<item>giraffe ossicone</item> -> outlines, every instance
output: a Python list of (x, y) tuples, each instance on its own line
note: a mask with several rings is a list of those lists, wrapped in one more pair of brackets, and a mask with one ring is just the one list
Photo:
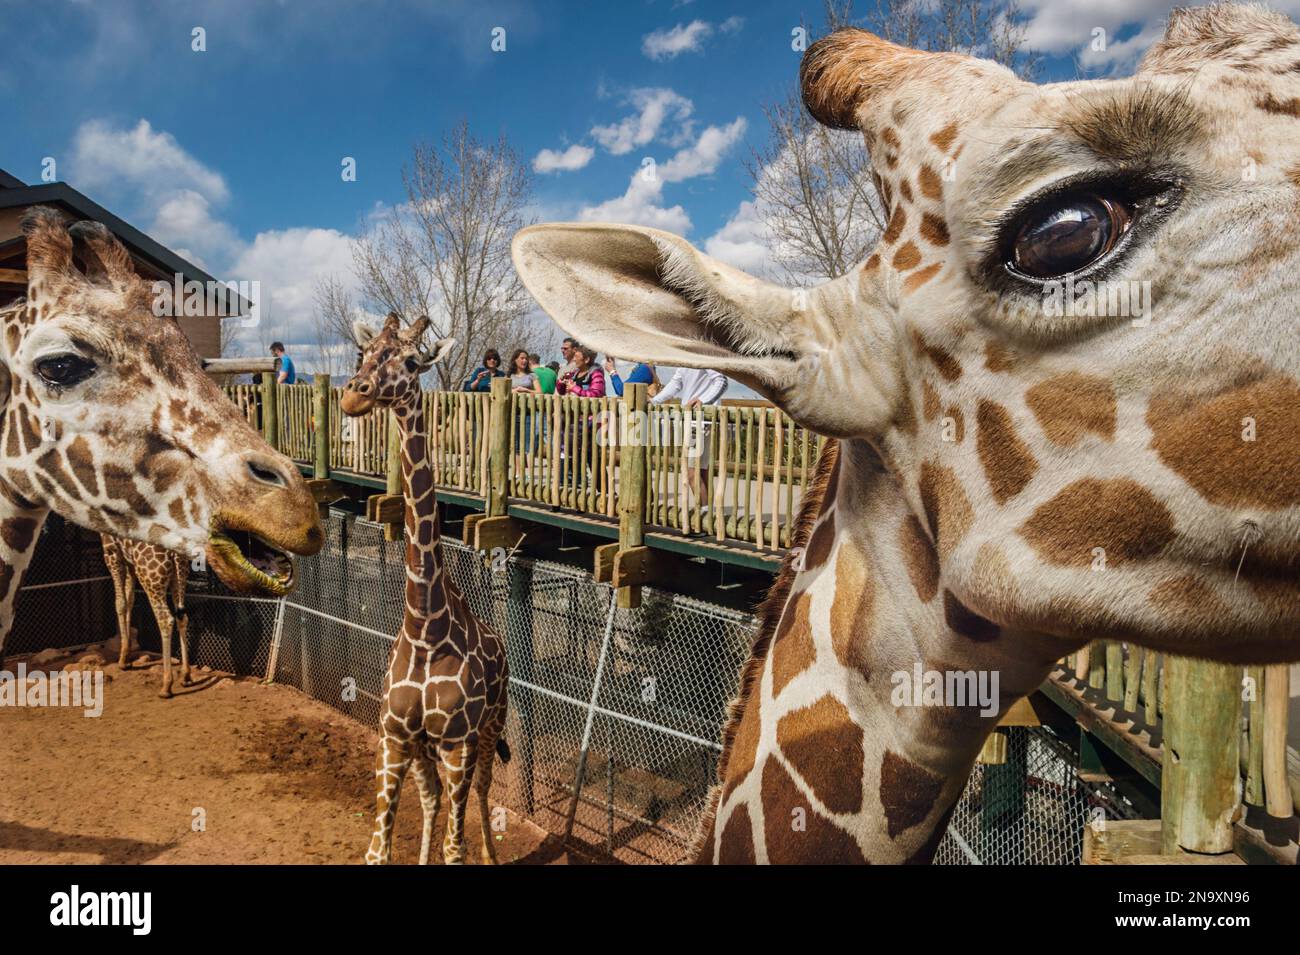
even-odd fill
[(419, 379), (456, 344), (452, 339), (440, 339), (427, 349), (423, 340), (431, 321), (424, 315), (405, 328), (396, 312), (389, 314), (381, 330), (358, 322), (353, 332), (362, 353), (359, 369), (346, 385), (340, 402), (344, 412), (355, 417), (379, 408), (390, 409), (400, 430), (403, 480), (406, 580), (403, 622), (388, 660), (380, 716), (380, 742), (376, 759), (376, 826), (365, 860), (372, 864), (387, 864), (391, 860), (393, 826), (404, 777), (413, 769), (424, 813), (420, 864), (428, 864), (443, 786), (438, 767), (445, 774), (450, 800), (443, 846), (444, 863), (463, 863), (465, 816), (471, 787), (478, 793), (484, 863), (496, 863), (495, 844), (488, 801), (494, 757), (510, 758), (504, 739), (508, 677), (504, 640), (476, 616), (446, 570), (441, 556), (439, 516), (429, 456), (429, 436)]
[(292, 554), (315, 554), (325, 541), (315, 503), (294, 463), (270, 447), (212, 381), (176, 321), (154, 315), (150, 287), (135, 271), (129, 252), (102, 224), (86, 221), (72, 223), (52, 207), (34, 207), (22, 220), (27, 247), (28, 296), (0, 310), (0, 653), (12, 624), (14, 599), (47, 513), (51, 512), (100, 533), (153, 544), (192, 558), (201, 555), (226, 585), (241, 592), (284, 594), (294, 585)]
[[(1300, 32), (1287, 17), (1252, 6), (1175, 10), (1133, 78), (1032, 85), (990, 61), (902, 48), (858, 29), (839, 30), (809, 48), (800, 71), (805, 104), (822, 123), (863, 132), (887, 223), (873, 253), (849, 274), (794, 296), (701, 253), (680, 237), (646, 227), (584, 223), (529, 226), (514, 238), (514, 261), (529, 291), (565, 331), (598, 348), (652, 362), (718, 369), (756, 389), (805, 426), (832, 437), (806, 496), (793, 551), (761, 614), (762, 628), (726, 729), (719, 781), (699, 837), (700, 861), (929, 861), (985, 736), (1015, 699), (1035, 689), (1057, 659), (1097, 637), (1233, 663), (1300, 659), (1300, 359), (1293, 306), (1300, 300), (1300, 107)], [(1001, 701), (996, 715), (965, 707), (902, 707), (890, 703), (891, 676), (920, 665), (925, 672), (998, 671)], [(1049, 308), (1056, 283), (1143, 289), (1143, 316), (1105, 308)]]

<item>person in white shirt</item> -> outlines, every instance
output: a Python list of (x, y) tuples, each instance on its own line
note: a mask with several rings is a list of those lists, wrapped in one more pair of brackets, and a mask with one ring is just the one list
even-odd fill
[[(677, 400), (683, 408), (692, 409), (698, 406), (719, 404), (729, 382), (726, 376), (719, 372), (709, 369), (680, 368), (673, 375), (669, 382), (650, 400), (651, 404), (664, 404)], [(690, 466), (687, 470), (687, 482), (691, 492), (707, 506), (711, 498), (710, 489), (702, 487), (702, 474), (711, 464), (711, 435), (714, 422), (705, 419), (702, 431), (696, 431), (693, 418), (689, 416), (685, 423), (688, 430), (686, 437)]]
[(668, 383), (650, 401), (654, 404), (661, 404), (674, 399), (679, 400), (683, 407), (693, 407), (697, 405), (717, 405), (728, 385), (727, 377), (721, 373), (710, 369), (681, 368), (676, 371)]

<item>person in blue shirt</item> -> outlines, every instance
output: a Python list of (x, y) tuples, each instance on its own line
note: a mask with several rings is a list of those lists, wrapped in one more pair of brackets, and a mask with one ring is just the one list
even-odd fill
[(653, 366), (646, 363), (637, 363), (625, 380), (618, 373), (615, 359), (607, 354), (604, 366), (607, 374), (607, 378), (615, 394), (621, 397), (624, 392), (624, 384), (654, 384), (657, 379)]
[(293, 361), (286, 353), (282, 342), (276, 341), (271, 344), (270, 349), (271, 354), (276, 357), (276, 366), (278, 370), (277, 382), (281, 384), (293, 384), (297, 381), (296, 371)]
[(506, 373), (501, 366), (500, 354), (493, 348), (488, 348), (484, 355), (483, 364), (479, 366), (463, 384), (462, 391), (469, 392), (490, 392), (492, 378), (504, 377)]

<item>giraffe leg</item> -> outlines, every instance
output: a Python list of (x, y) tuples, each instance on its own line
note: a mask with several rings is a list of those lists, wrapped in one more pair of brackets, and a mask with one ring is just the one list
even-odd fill
[(185, 593), (187, 573), (187, 566), (183, 558), (177, 555), (175, 559), (175, 571), (172, 581), (172, 605), (176, 621), (181, 663), (181, 681), (183, 686), (189, 686), (193, 683), (189, 661), (187, 636), (188, 626), (188, 616), (185, 606)]
[(375, 828), (365, 859), (367, 864), (388, 864), (391, 859), (393, 826), (403, 781), (412, 760), (412, 742), (400, 739), (389, 734), (387, 730), (383, 730), (375, 765), (376, 789), (376, 807)]
[(495, 728), (481, 733), (478, 754), (477, 776), (474, 784), (478, 797), (480, 820), (483, 841), (481, 853), (482, 863), (488, 865), (497, 865), (494, 834), (492, 829), (489, 797), (492, 781), (496, 742), (500, 732)]
[(464, 825), (469, 793), (472, 786), (477, 750), (477, 745), (462, 741), (440, 751), (440, 758), (445, 772), (449, 796), (449, 810), (443, 846), (444, 864), (457, 865), (464, 863)]
[(176, 619), (168, 607), (164, 596), (156, 593), (150, 593), (148, 597), (158, 624), (161, 638), (163, 672), (162, 685), (159, 696), (163, 698), (171, 698), (173, 681), (171, 652), (173, 634), (176, 623)]
[(118, 608), (120, 642), (119, 655), (119, 664), (122, 669), (127, 669), (131, 667), (129, 656), (131, 641), (131, 620), (135, 597), (135, 588), (133, 580), (128, 573), (123, 583), (123, 593)]
[(423, 815), (423, 825), (419, 864), (428, 866), (432, 848), (434, 827), (440, 807), (442, 791), (442, 784), (438, 773), (436, 753), (432, 751), (432, 744), (426, 744), (419, 747), (416, 752), (413, 766), (420, 796)]

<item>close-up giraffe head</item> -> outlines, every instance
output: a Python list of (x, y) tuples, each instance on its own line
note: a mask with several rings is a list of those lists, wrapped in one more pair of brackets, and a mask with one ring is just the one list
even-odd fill
[(208, 376), (176, 321), (154, 314), (151, 288), (134, 270), (129, 253), (103, 225), (87, 220), (70, 225), (57, 210), (36, 206), (23, 221), (27, 245), (28, 298), (4, 309), (0, 396), (4, 409), (3, 481), (22, 504), (48, 508), (77, 523), (100, 532), (156, 544), (194, 558), (201, 554), (223, 582), (235, 590), (284, 594), (294, 585), (293, 554), (314, 554), (324, 542), (317, 507), (295, 465), (265, 442)]
[(341, 408), (347, 415), (356, 416), (367, 414), (374, 406), (390, 407), (418, 394), (420, 377), (446, 356), (455, 343), (454, 339), (437, 339), (431, 349), (424, 346), (423, 338), (430, 325), (430, 318), (422, 316), (409, 326), (403, 327), (400, 316), (392, 311), (387, 317), (382, 328), (377, 330), (361, 321), (353, 324), (354, 339), (362, 352), (358, 370), (345, 387), (341, 400)]
[(653, 362), (717, 369), (767, 395), (804, 426), (871, 445), (915, 519), (916, 537), (906, 546), (966, 611), (999, 625), (1062, 636), (1063, 648), (1099, 634), (1191, 655), (1237, 662), (1300, 658), (1300, 343), (1295, 309), (1300, 293), (1300, 32), (1288, 18), (1251, 6), (1179, 10), (1131, 78), (1035, 85), (986, 60), (901, 48), (858, 29), (837, 30), (808, 49), (800, 72), (804, 102), (821, 123), (863, 132), (887, 224), (873, 253), (848, 275), (806, 291), (776, 287), (706, 256), (679, 237), (647, 227), (579, 223), (532, 226), (516, 235), (514, 261), (530, 292), (563, 329), (595, 347)]

